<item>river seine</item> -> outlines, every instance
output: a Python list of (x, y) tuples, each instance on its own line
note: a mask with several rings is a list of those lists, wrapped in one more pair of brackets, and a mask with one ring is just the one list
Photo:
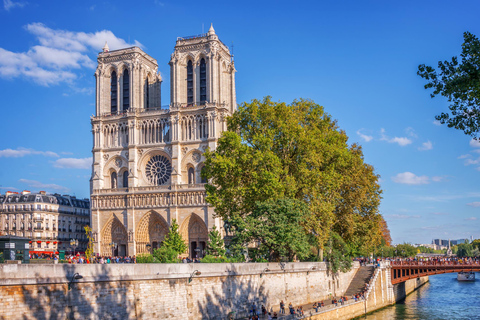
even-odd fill
[(447, 320), (456, 319), (480, 319), (480, 273), (476, 273), (476, 282), (458, 282), (456, 279), (457, 273), (451, 273), (447, 274), (429, 276), (429, 283), (427, 283), (418, 290), (410, 294), (405, 300), (384, 309), (375, 312), (359, 319), (377, 320), (386, 319), (436, 319), (434, 320), (443, 319)]

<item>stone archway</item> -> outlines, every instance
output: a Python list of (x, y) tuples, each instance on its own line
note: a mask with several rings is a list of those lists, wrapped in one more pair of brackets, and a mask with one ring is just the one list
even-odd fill
[[(113, 215), (103, 228), (101, 234), (102, 243), (101, 244), (101, 250), (100, 254), (103, 256), (127, 256), (127, 249), (128, 237), (127, 232), (125, 228), (119, 219), (114, 215)], [(116, 247), (112, 249), (111, 243), (115, 243)]]
[(208, 241), (208, 230), (204, 221), (195, 213), (191, 213), (183, 222), (180, 228), (180, 233), (182, 237), (186, 242), (188, 246), (188, 256), (193, 259), (194, 258), (202, 258)]
[[(168, 224), (162, 216), (156, 212), (150, 211), (143, 216), (140, 221), (137, 228), (135, 240), (136, 240), (136, 254), (145, 253), (151, 253), (153, 249), (158, 248), (168, 232)], [(148, 248), (147, 245), (151, 245)]]

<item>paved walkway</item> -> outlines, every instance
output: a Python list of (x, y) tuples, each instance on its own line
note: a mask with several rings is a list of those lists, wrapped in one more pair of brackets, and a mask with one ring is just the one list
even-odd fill
[[(323, 300), (324, 304), (324, 307), (318, 309), (317, 313), (313, 307), (313, 303), (306, 304), (300, 305), (295, 305), (295, 311), (298, 306), (302, 306), (304, 311), (304, 316), (292, 315), (289, 314), (289, 310), (288, 306), (289, 302), (287, 302), (285, 310), (286, 314), (281, 314), (277, 311), (278, 319), (300, 319), (305, 318), (312, 315), (321, 313), (323, 312), (355, 303), (355, 299), (350, 299), (344, 302), (342, 306), (339, 302), (337, 307), (332, 303), (331, 299), (326, 299), (328, 300)], [(268, 319), (268, 315), (264, 317), (260, 314), (259, 319)], [(261, 312), (261, 305), (256, 307), (260, 310), (256, 311), (259, 313)], [(249, 319), (249, 317), (239, 318), (242, 319)], [(274, 312), (271, 312), (272, 317)], [(363, 301), (361, 298), (358, 302), (359, 301)]]

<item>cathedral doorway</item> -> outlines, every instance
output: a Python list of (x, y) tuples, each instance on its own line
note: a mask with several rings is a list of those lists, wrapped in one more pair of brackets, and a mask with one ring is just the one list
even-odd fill
[(156, 249), (160, 247), (163, 240), (168, 232), (168, 225), (165, 220), (161, 215), (154, 211), (150, 211), (143, 216), (140, 221), (138, 225), (135, 240), (136, 238), (136, 254), (145, 253), (152, 253), (154, 249)]
[(203, 258), (205, 254), (206, 245), (208, 238), (208, 231), (206, 226), (203, 220), (199, 216), (193, 213), (184, 220), (180, 229), (180, 233), (184, 239), (188, 244), (189, 251), (188, 255), (191, 259), (198, 258)]
[(117, 217), (113, 216), (105, 225), (101, 233), (102, 243), (100, 253), (103, 256), (124, 256), (128, 254), (126, 249), (128, 238), (126, 229)]

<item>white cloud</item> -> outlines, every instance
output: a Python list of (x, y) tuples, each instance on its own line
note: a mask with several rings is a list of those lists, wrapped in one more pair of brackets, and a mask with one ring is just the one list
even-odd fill
[(418, 215), (413, 215), (397, 214), (391, 214), (387, 216), (393, 219), (417, 219), (421, 217)]
[(72, 83), (78, 76), (72, 71), (83, 68), (95, 69), (95, 63), (87, 54), (95, 54), (101, 50), (107, 40), (111, 50), (134, 46), (144, 47), (137, 40), (131, 45), (124, 40), (115, 36), (111, 31), (107, 30), (98, 31), (94, 33), (74, 32), (63, 30), (55, 30), (47, 27), (41, 23), (33, 23), (24, 27), (27, 31), (36, 36), (41, 45), (33, 45), (27, 52), (13, 52), (0, 47), (0, 77), (9, 78), (15, 78), (21, 76), (28, 78), (41, 85), (45, 86), (54, 85), (63, 82)]
[(90, 169), (92, 164), (92, 157), (88, 157), (90, 158), (80, 158), (82, 159), (74, 158), (63, 158), (59, 159), (54, 162), (54, 167), (59, 168), (64, 168), (85, 169)]
[(465, 219), (465, 220), (470, 221), (474, 221), (478, 219), (475, 217), (470, 217)]
[(0, 157), (23, 157), (29, 155), (41, 155), (51, 157), (59, 157), (57, 153), (50, 151), (36, 151), (36, 150), (19, 147), (15, 150), (11, 149), (8, 149), (0, 150)]
[(365, 141), (368, 142), (372, 140), (373, 138), (373, 136), (365, 135), (360, 131), (364, 129), (361, 129), (356, 132), (360, 137), (361, 138)]
[(405, 130), (405, 131), (407, 134), (408, 135), (413, 138), (417, 138), (417, 136), (414, 129), (411, 127), (407, 127)]
[[(411, 144), (412, 142), (413, 141), (406, 137), (399, 137), (389, 138), (385, 133), (385, 129), (382, 128), (380, 132), (381, 136), (380, 140), (385, 141), (386, 141), (389, 143), (396, 143), (400, 145), (401, 146), (405, 146)], [(406, 129), (410, 129), (412, 128), (408, 128)]]
[(392, 176), (392, 180), (396, 183), (413, 185), (417, 185), (426, 184), (430, 183), (429, 178), (428, 176), (418, 176), (410, 172), (403, 172), (405, 173), (400, 173), (393, 177)]
[(445, 178), (446, 177), (438, 176), (432, 176), (431, 179), (433, 182), (440, 182), (444, 180)]
[(468, 206), (476, 207), (480, 207), (480, 202), (474, 202), (470, 203), (467, 203)]
[(465, 159), (471, 157), (471, 155), (469, 154), (465, 154), (460, 156), (456, 159)]
[(67, 194), (70, 190), (69, 188), (55, 184), (45, 184), (35, 180), (20, 179), (19, 181), (20, 183), (24, 183), (28, 185), (28, 187), (41, 189), (44, 190), (53, 190), (61, 192), (66, 192)]
[(479, 141), (472, 138), (469, 143), (470, 146), (474, 148), (480, 148), (480, 143)]
[(14, 2), (11, 0), (5, 0), (3, 1), (4, 5), (4, 8), (7, 12), (8, 11), (13, 8), (16, 7), (22, 8), (23, 7), (27, 4), (26, 3), (18, 2)]
[(448, 215), (448, 213), (440, 212), (432, 212), (429, 214), (438, 215)]
[(431, 141), (429, 141), (422, 143), (422, 146), (417, 148), (419, 149), (417, 150), (424, 151), (425, 151), (433, 149), (433, 145)]
[(432, 123), (437, 126), (441, 126), (441, 122), (437, 120), (434, 120)]
[(0, 190), (15, 190), (13, 191), (19, 190), (17, 188), (13, 187), (0, 187)]

